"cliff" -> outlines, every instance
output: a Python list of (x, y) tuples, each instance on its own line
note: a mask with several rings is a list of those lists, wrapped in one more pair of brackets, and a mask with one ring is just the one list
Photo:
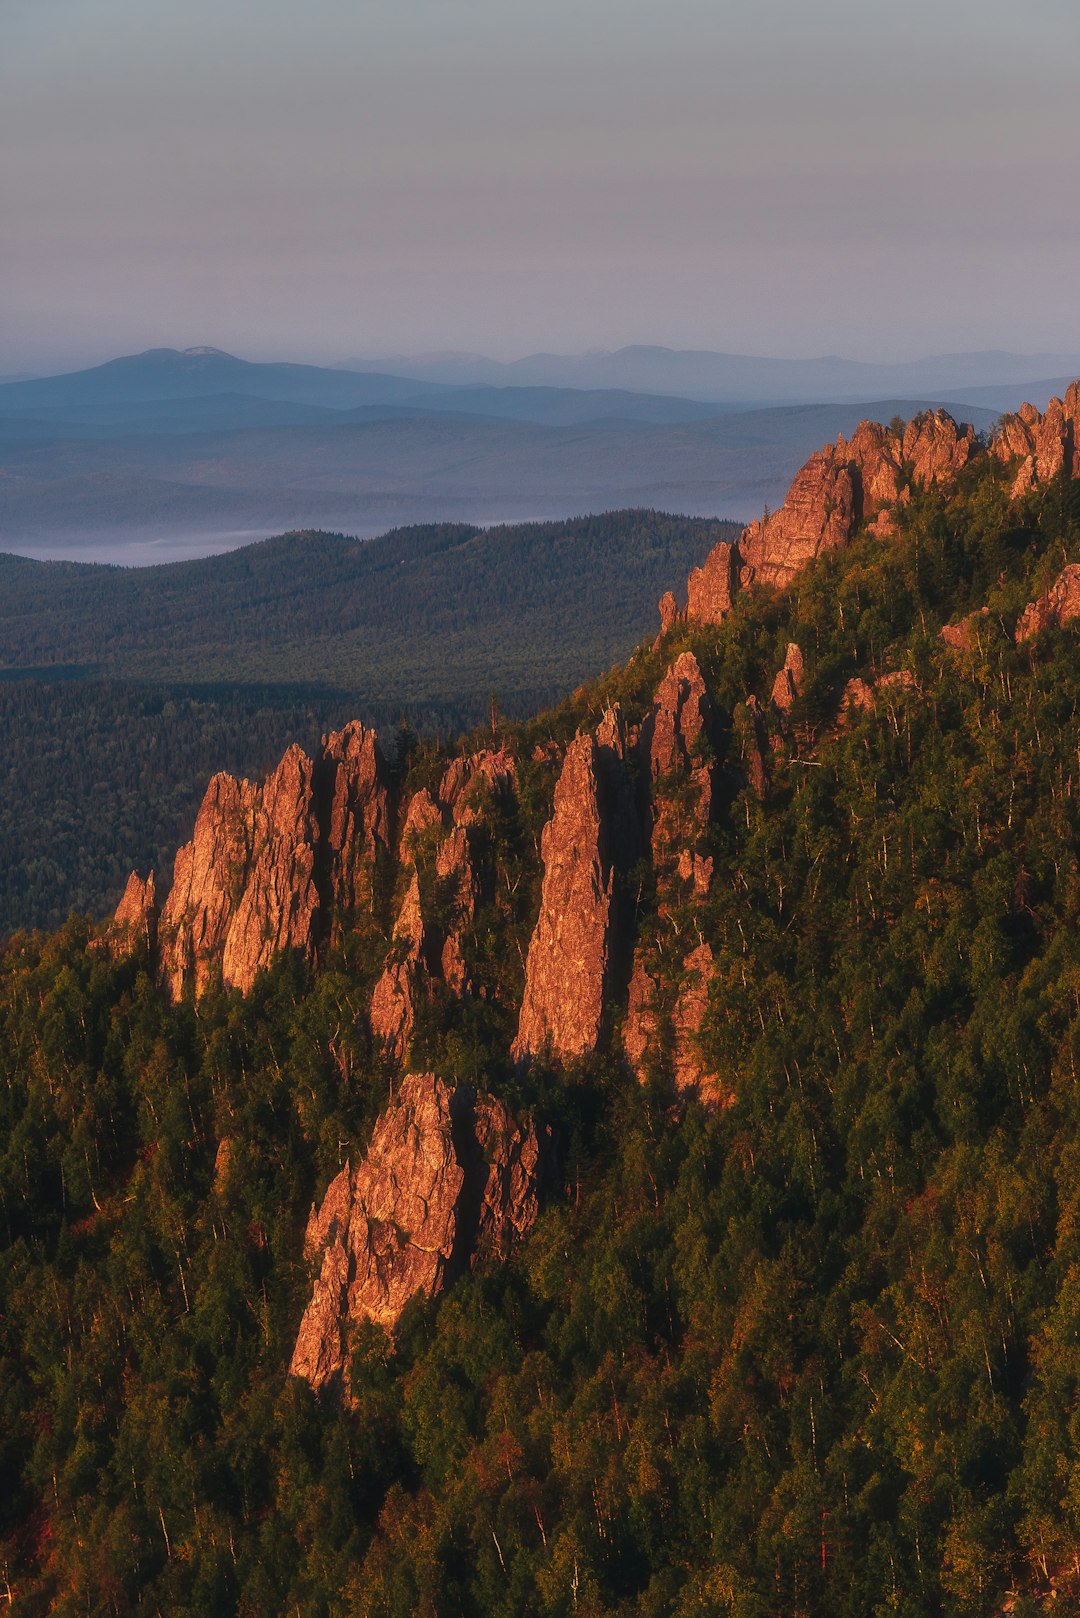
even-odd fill
[(354, 1328), (367, 1321), (392, 1333), (406, 1305), (417, 1296), (436, 1298), (461, 1272), (489, 1258), (505, 1258), (536, 1220), (541, 1169), (540, 1140), (532, 1123), (517, 1125), (501, 1102), (448, 1086), (432, 1074), (404, 1076), (376, 1124), (366, 1154), (355, 1170), (346, 1165), (328, 1187), (319, 1209), (312, 1208), (305, 1239), (305, 1256), (320, 1266), (291, 1357), (290, 1373), (319, 1388), (343, 1378), (347, 1390), (349, 1346)]
[[(207, 791), (191, 840), (177, 854), (171, 890), (158, 916), (152, 887), (133, 876), (108, 936), (114, 953), (146, 943), (168, 994), (203, 993), (216, 979), (247, 994), (259, 973), (287, 950), (315, 963), (366, 916), (386, 951), (366, 1002), (367, 1023), (376, 1049), (397, 1068), (408, 1063), (419, 1011), (442, 996), (465, 1001), (476, 991), (471, 964), (478, 911), (496, 901), (506, 915), (516, 914), (521, 880), (485, 864), (491, 833), (501, 818), (521, 824), (520, 779), (527, 762), (503, 746), (448, 757), (426, 784), (407, 792), (389, 771), (373, 732), (355, 723), (325, 738), (313, 760), (294, 746), (262, 785), (216, 775)], [(515, 1060), (579, 1058), (605, 1047), (616, 1023), (631, 1064), (643, 1075), (663, 1056), (679, 1086), (713, 1084), (693, 1059), (713, 980), (711, 945), (686, 925), (686, 906), (706, 900), (714, 875), (709, 830), (716, 812), (718, 767), (766, 803), (782, 753), (795, 744), (790, 717), (811, 675), (801, 645), (791, 640), (761, 699), (752, 690), (720, 712), (693, 651), (682, 649), (659, 679), (650, 708), (631, 724), (616, 704), (564, 746), (552, 743), (537, 756), (557, 766), (550, 809), (538, 841), (539, 892), (529, 931), (510, 1053)], [(796, 477), (782, 508), (750, 524), (734, 545), (720, 544), (688, 578), (685, 614), (669, 591), (661, 601), (661, 640), (722, 622), (740, 593), (755, 585), (783, 587), (825, 552), (842, 550), (867, 529), (887, 543), (899, 533), (899, 515), (917, 491), (951, 492), (972, 463), (1001, 467), (1014, 500), (1053, 477), (1079, 471), (1076, 424), (1080, 384), (1040, 413), (1026, 407), (1004, 421), (989, 447), (941, 410), (889, 428), (869, 421), (812, 456)], [(1072, 565), (1019, 617), (1017, 642), (1072, 621), (1078, 610), (1077, 567)], [(843, 725), (910, 685), (910, 674), (877, 669), (850, 677), (834, 702)], [(940, 630), (944, 645), (956, 652), (972, 649), (988, 612), (984, 606)], [(641, 882), (654, 893), (655, 914), (641, 929)]]

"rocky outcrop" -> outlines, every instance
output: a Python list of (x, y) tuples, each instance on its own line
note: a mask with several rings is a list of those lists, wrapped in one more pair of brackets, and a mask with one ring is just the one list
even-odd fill
[(597, 745), (592, 735), (581, 734), (569, 745), (554, 796), (553, 813), (542, 834), (541, 852), (544, 868), (540, 911), (527, 953), (525, 990), (513, 1052), (515, 1058), (544, 1054), (560, 1057), (581, 1056), (596, 1049), (600, 1039), (610, 949), (613, 873), (607, 826), (603, 815), (598, 777)]
[(354, 1328), (366, 1321), (393, 1332), (407, 1303), (419, 1296), (435, 1298), (470, 1264), (507, 1253), (529, 1229), (536, 1217), (541, 1166), (540, 1139), (532, 1124), (518, 1125), (501, 1102), (450, 1088), (432, 1074), (405, 1076), (376, 1124), (367, 1153), (356, 1169), (347, 1165), (331, 1183), (318, 1210), (313, 1207), (305, 1239), (305, 1256), (321, 1263), (300, 1327), (289, 1371), (317, 1389), (340, 1380), (348, 1390), (348, 1359)]
[(706, 1100), (720, 1100), (722, 1091), (715, 1076), (707, 1070), (700, 1051), (699, 1037), (707, 1010), (714, 955), (707, 943), (701, 942), (682, 959), (676, 983), (665, 992), (660, 980), (658, 962), (648, 967), (644, 955), (638, 957), (631, 979), (623, 1031), (623, 1047), (630, 1065), (640, 1079), (646, 1079), (651, 1068), (662, 1063), (666, 1052), (670, 1062), (670, 1075), (677, 1089), (693, 1091)]
[(795, 573), (826, 551), (847, 546), (862, 522), (872, 522), (877, 532), (886, 533), (894, 529), (896, 508), (909, 501), (913, 490), (950, 485), (977, 451), (978, 442), (971, 426), (959, 426), (946, 411), (924, 412), (907, 423), (902, 434), (868, 421), (861, 422), (849, 442), (842, 437), (810, 458), (796, 476), (782, 509), (751, 524), (737, 544), (742, 561), (741, 584), (758, 581), (785, 586)]
[(1046, 594), (1027, 605), (1020, 617), (1015, 630), (1015, 643), (1020, 644), (1049, 629), (1059, 629), (1080, 618), (1080, 563), (1066, 565)]
[(702, 941), (684, 960), (682, 977), (676, 997), (673, 1013), (673, 1075), (678, 1088), (710, 1089), (697, 1042), (708, 1006), (709, 983), (713, 962), (712, 950)]
[[(883, 535), (895, 531), (897, 509), (911, 500), (913, 490), (950, 485), (980, 448), (973, 427), (958, 425), (945, 410), (919, 414), (900, 429), (863, 420), (848, 441), (843, 437), (812, 455), (795, 476), (782, 507), (749, 524), (734, 546), (721, 542), (688, 578), (687, 621), (702, 624), (717, 624), (727, 615), (739, 590), (758, 582), (783, 588), (802, 569), (824, 553), (847, 546), (864, 522)], [(671, 621), (671, 602), (660, 612), (663, 627)]]
[(419, 996), (421, 992), (425, 946), (425, 929), (421, 906), (419, 877), (415, 867), (394, 926), (393, 942), (382, 973), (375, 985), (369, 1012), (372, 1036), (390, 1060), (400, 1063), (404, 1061), (414, 1024)]
[(951, 650), (961, 652), (969, 652), (975, 650), (978, 644), (979, 632), (989, 615), (989, 609), (985, 606), (970, 613), (953, 623), (944, 625), (939, 632), (940, 638), (944, 645)]
[(285, 950), (296, 949), (312, 958), (316, 939), (315, 926), (320, 902), (314, 879), (315, 853), (319, 837), (312, 786), (313, 762), (295, 745), (267, 780), (255, 803), (251, 852), (242, 890), (224, 940), (221, 960), (223, 983), (249, 993), (256, 976)]
[(133, 871), (130, 875), (123, 895), (105, 934), (104, 945), (114, 959), (121, 959), (144, 947), (152, 952), (156, 941), (158, 914), (153, 871), (144, 881)]
[[(735, 546), (721, 542), (714, 547), (702, 565), (691, 572), (688, 581), (687, 621), (694, 624), (717, 624), (730, 612), (738, 584), (740, 553)], [(660, 615), (663, 623), (663, 608)]]
[(916, 678), (910, 670), (904, 669), (881, 674), (868, 681), (860, 677), (854, 677), (847, 682), (841, 694), (837, 720), (841, 729), (856, 721), (860, 715), (877, 711), (879, 699), (886, 699), (917, 689)]
[(354, 913), (371, 906), (376, 858), (390, 847), (390, 799), (385, 766), (375, 732), (356, 721), (323, 739), (318, 775), (322, 800), (326, 805), (326, 846), (329, 853), (327, 883), (337, 925), (341, 928)]
[(784, 664), (776, 676), (772, 687), (771, 700), (774, 707), (783, 715), (787, 715), (800, 695), (804, 676), (804, 662), (800, 648), (795, 642), (788, 642)]
[(1044, 413), (1026, 403), (1015, 413), (1002, 418), (991, 444), (991, 453), (1013, 471), (1010, 492), (1013, 499), (1063, 473), (1071, 477), (1080, 476), (1080, 382), (1074, 382), (1066, 391), (1063, 399), (1051, 398)]
[(751, 523), (738, 542), (741, 587), (756, 582), (785, 586), (797, 572), (825, 552), (848, 545), (861, 519), (860, 491), (842, 439), (838, 445), (815, 453), (796, 475), (782, 508)]
[(440, 962), (442, 977), (453, 994), (462, 996), (469, 986), (464, 947), (465, 936), (474, 919), (479, 886), (465, 826), (455, 825), (439, 847), (436, 859), (436, 875), (443, 888), (442, 897), (448, 915), (444, 925)]
[[(482, 821), (482, 795), (475, 790), (481, 783), (490, 793), (510, 793), (515, 779), (512, 761), (502, 754), (484, 753), (451, 761), (437, 789), (438, 799), (425, 787), (410, 798), (400, 837), (399, 856), (410, 878), (394, 927), (393, 941), (383, 971), (374, 988), (369, 1015), (372, 1035), (386, 1056), (398, 1063), (405, 1061), (419, 1003), (441, 980), (453, 995), (463, 996), (470, 988), (465, 946), (480, 894), (480, 882), (469, 839), (469, 830)], [(422, 891), (420, 867), (427, 861), (427, 876)]]
[(197, 994), (203, 991), (220, 961), (238, 898), (247, 879), (254, 838), (254, 819), (258, 790), (253, 784), (222, 773), (212, 778), (199, 811), (192, 840), (176, 853), (172, 887), (159, 920), (159, 977), (174, 998), (180, 998), (186, 985), (193, 984)]
[(482, 822), (486, 812), (485, 797), (504, 805), (514, 797), (517, 785), (516, 765), (511, 754), (504, 749), (482, 751), (452, 759), (446, 768), (438, 787), (439, 804), (447, 811), (454, 825), (471, 826)]
[(294, 744), (261, 786), (220, 773), (211, 780), (197, 818), (193, 838), (176, 855), (172, 886), (158, 925), (158, 974), (174, 999), (190, 987), (199, 995), (220, 969), (223, 984), (248, 992), (258, 974), (285, 950), (298, 949), (310, 959), (331, 920), (342, 928), (359, 908), (371, 905), (376, 856), (388, 847), (390, 808), (384, 767), (374, 733), (355, 723), (325, 738), (315, 761)]
[(711, 816), (713, 801), (713, 768), (710, 745), (711, 705), (698, 661), (691, 651), (680, 655), (658, 686), (652, 708), (642, 727), (640, 744), (646, 769), (642, 772), (650, 784), (649, 812), (653, 863), (660, 873), (697, 839)]
[(735, 714), (735, 729), (743, 768), (747, 782), (757, 798), (763, 802), (769, 791), (768, 738), (764, 715), (755, 697), (750, 694)]

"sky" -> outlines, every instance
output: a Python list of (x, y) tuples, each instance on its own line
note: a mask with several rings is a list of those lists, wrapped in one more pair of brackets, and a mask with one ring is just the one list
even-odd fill
[(149, 347), (211, 344), (248, 356), (322, 361), (457, 348), (508, 358), (538, 350), (569, 352), (641, 342), (777, 355), (900, 359), (969, 348), (1080, 349), (1079, 4), (1066, 0), (539, 0), (0, 0), (0, 375), (63, 368)]

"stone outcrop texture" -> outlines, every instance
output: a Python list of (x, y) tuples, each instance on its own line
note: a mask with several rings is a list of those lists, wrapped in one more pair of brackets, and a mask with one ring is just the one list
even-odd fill
[[(923, 412), (897, 430), (867, 420), (860, 423), (849, 441), (843, 437), (812, 455), (795, 476), (782, 507), (749, 524), (735, 544), (720, 543), (688, 578), (686, 619), (691, 623), (714, 624), (726, 617), (739, 591), (756, 582), (785, 587), (800, 570), (824, 553), (847, 546), (864, 522), (883, 535), (895, 530), (897, 509), (911, 500), (913, 490), (950, 485), (980, 449), (973, 427), (957, 424), (945, 410)], [(661, 611), (662, 628), (668, 628), (675, 618), (674, 603), (666, 598)]]
[(978, 450), (974, 428), (958, 425), (947, 412), (942, 410), (920, 414), (907, 423), (901, 434), (868, 420), (860, 423), (849, 442), (842, 437), (811, 457), (796, 476), (782, 508), (750, 525), (738, 542), (742, 584), (756, 581), (786, 585), (795, 573), (824, 552), (848, 545), (862, 522), (870, 521), (878, 532), (887, 533), (893, 528), (895, 508), (909, 501), (913, 490), (950, 485)]
[(1022, 613), (1016, 627), (1015, 640), (1018, 645), (1048, 629), (1059, 629), (1080, 618), (1080, 564), (1069, 564), (1062, 571), (1046, 594), (1029, 604)]
[(1080, 476), (1080, 382), (1074, 382), (1066, 391), (1064, 399), (1052, 398), (1042, 414), (1030, 404), (1023, 404), (1018, 412), (1003, 417), (991, 446), (991, 452), (1014, 471), (1009, 493), (1015, 498), (1062, 473), (1072, 477)]
[(145, 945), (152, 952), (156, 942), (158, 913), (153, 872), (143, 881), (134, 870), (130, 875), (123, 895), (105, 935), (105, 944), (108, 952), (116, 959), (124, 958)]
[[(158, 976), (174, 999), (190, 988), (200, 995), (219, 971), (225, 985), (248, 993), (258, 974), (285, 950), (295, 949), (312, 959), (322, 938), (371, 902), (376, 859), (389, 845), (390, 806), (384, 767), (374, 733), (356, 722), (325, 738), (314, 761), (294, 744), (261, 786), (221, 773), (212, 778), (197, 817), (192, 840), (176, 853), (172, 886), (157, 923)], [(135, 903), (130, 884), (120, 909)]]
[(784, 664), (777, 674), (772, 687), (771, 702), (783, 715), (787, 715), (800, 695), (804, 674), (804, 662), (800, 648), (796, 643), (792, 642), (787, 645)]
[(219, 964), (224, 984), (248, 992), (258, 971), (285, 947), (313, 953), (319, 897), (314, 880), (315, 852), (319, 834), (312, 793), (313, 762), (294, 745), (261, 788), (223, 774), (213, 777), (198, 815), (193, 839), (176, 856), (173, 885), (159, 922), (160, 976), (175, 998), (191, 983), (201, 993)]
[(699, 664), (691, 651), (680, 654), (657, 688), (653, 706), (642, 727), (640, 743), (645, 769), (641, 772), (648, 785), (648, 797), (645, 808), (650, 831), (653, 862), (662, 883), (683, 854), (688, 855), (712, 815), (714, 789), (711, 744), (712, 708)]
[(544, 828), (540, 847), (544, 870), (539, 916), (529, 945), (524, 996), (513, 1053), (515, 1058), (544, 1054), (561, 1057), (581, 1056), (596, 1049), (600, 1039), (609, 960), (613, 870), (598, 777), (597, 743), (590, 734), (581, 734), (569, 746), (555, 791), (552, 817)]
[(390, 804), (384, 765), (375, 732), (356, 721), (323, 740), (319, 772), (322, 802), (326, 816), (328, 859), (327, 883), (338, 923), (371, 904), (373, 878), (377, 856), (390, 845)]
[(449, 1088), (433, 1074), (405, 1076), (376, 1124), (367, 1153), (355, 1170), (347, 1165), (330, 1184), (319, 1210), (313, 1208), (305, 1239), (305, 1255), (321, 1265), (301, 1323), (289, 1371), (317, 1388), (342, 1380), (347, 1391), (347, 1365), (353, 1328), (366, 1321), (392, 1332), (407, 1304), (416, 1296), (435, 1297), (472, 1263), (506, 1255), (536, 1219), (541, 1168), (541, 1142), (532, 1124), (518, 1125), (500, 1101)]
[[(709, 554), (702, 566), (692, 571), (688, 581), (688, 599), (686, 617), (691, 623), (712, 624), (720, 622), (730, 610), (738, 584), (739, 552), (735, 546), (720, 542)], [(662, 610), (661, 617), (663, 626), (664, 614)]]

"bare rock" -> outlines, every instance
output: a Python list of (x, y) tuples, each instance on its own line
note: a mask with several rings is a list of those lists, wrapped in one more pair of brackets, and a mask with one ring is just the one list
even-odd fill
[(650, 1055), (656, 1051), (659, 1037), (660, 1013), (657, 1004), (657, 986), (646, 966), (643, 954), (639, 951), (635, 955), (629, 986), (627, 1009), (622, 1031), (623, 1048), (631, 1068), (640, 1080), (644, 1080)]
[(756, 797), (763, 802), (769, 791), (768, 748), (768, 738), (763, 714), (755, 697), (750, 694), (740, 709), (736, 709), (735, 726), (743, 765), (747, 781)]
[(679, 611), (676, 598), (670, 590), (663, 593), (659, 600), (658, 607), (661, 624), (661, 635), (667, 633), (679, 619)]
[(784, 664), (775, 678), (771, 695), (772, 704), (784, 715), (788, 714), (801, 693), (804, 671), (804, 663), (801, 651), (797, 644), (789, 642), (787, 646)]
[(712, 950), (702, 941), (684, 958), (677, 989), (664, 995), (641, 954), (636, 958), (631, 978), (626, 1019), (623, 1026), (623, 1047), (633, 1072), (643, 1081), (652, 1063), (659, 1059), (665, 1048), (670, 1051), (672, 1077), (678, 1090), (692, 1090), (706, 1100), (722, 1099), (715, 1077), (705, 1069), (698, 1041), (707, 1010), (713, 962)]
[(201, 994), (221, 959), (240, 893), (246, 883), (255, 839), (255, 815), (259, 792), (253, 784), (222, 773), (211, 779), (197, 817), (192, 841), (181, 847), (175, 858), (173, 884), (159, 921), (159, 976), (172, 998), (179, 998), (189, 983)]
[(917, 682), (913, 673), (908, 669), (882, 673), (869, 681), (857, 676), (847, 682), (841, 695), (837, 720), (841, 729), (854, 722), (863, 714), (872, 714), (877, 711), (879, 698), (889, 699), (899, 694), (916, 690)]
[[(691, 572), (688, 582), (687, 622), (706, 625), (720, 623), (730, 611), (738, 585), (740, 556), (735, 546), (721, 542), (714, 547), (702, 565)], [(662, 624), (664, 611), (662, 599), (661, 606)]]
[(1012, 469), (1011, 497), (1016, 498), (1062, 473), (1071, 477), (1080, 476), (1080, 382), (1073, 382), (1062, 399), (1051, 398), (1044, 413), (1026, 402), (1018, 412), (1003, 417), (990, 446), (992, 455)]
[(632, 743), (619, 703), (605, 711), (595, 733), (596, 746), (595, 761), (602, 802), (606, 807), (606, 820), (610, 828), (610, 851), (614, 863), (622, 869), (628, 869), (639, 857), (641, 850), (641, 831), (638, 810), (626, 766), (627, 752)]
[(415, 1020), (420, 985), (425, 938), (425, 930), (421, 907), (419, 876), (414, 867), (411, 879), (396, 920), (392, 947), (382, 973), (374, 988), (369, 1014), (372, 1035), (390, 1059), (399, 1063), (404, 1061)]
[(346, 1166), (331, 1185), (319, 1214), (310, 1222), (305, 1247), (324, 1251), (320, 1272), (300, 1328), (289, 1371), (319, 1388), (345, 1370), (349, 1326), (366, 1320), (393, 1329), (406, 1303), (418, 1294), (431, 1296), (442, 1288), (456, 1240), (458, 1201), (465, 1177), (454, 1152), (449, 1089), (433, 1075), (406, 1076), (390, 1105), (377, 1122), (367, 1154), (355, 1171)]
[(877, 423), (862, 421), (849, 441), (841, 437), (812, 456), (797, 474), (781, 509), (748, 526), (738, 543), (742, 586), (757, 581), (785, 586), (800, 569), (824, 553), (848, 545), (864, 520), (882, 535), (894, 531), (896, 510), (910, 499), (911, 489), (950, 485), (979, 449), (973, 427), (958, 425), (945, 410), (923, 412), (908, 422), (901, 437)]
[(318, 1389), (341, 1378), (348, 1385), (347, 1365), (354, 1328), (366, 1321), (393, 1332), (406, 1305), (416, 1296), (437, 1297), (462, 1269), (487, 1257), (504, 1257), (536, 1220), (541, 1146), (534, 1126), (516, 1124), (501, 1101), (452, 1090), (432, 1074), (405, 1076), (376, 1124), (366, 1156), (355, 1170), (347, 1165), (330, 1185), (318, 1212), (313, 1208), (305, 1239), (305, 1257), (322, 1261), (298, 1335), (289, 1371)]
[(153, 871), (144, 882), (134, 870), (130, 875), (123, 895), (105, 934), (104, 945), (114, 959), (124, 958), (139, 948), (146, 947), (152, 954), (156, 941), (158, 914)]
[(676, 868), (679, 879), (692, 887), (693, 893), (700, 898), (707, 895), (711, 886), (715, 862), (711, 856), (704, 856), (684, 848), (679, 854)]
[(286, 949), (299, 949), (310, 958), (314, 953), (316, 919), (320, 905), (314, 878), (315, 851), (319, 836), (312, 790), (313, 763), (298, 746), (292, 746), (266, 782), (256, 804), (252, 850), (243, 890), (226, 934), (222, 956), (222, 974), (225, 984), (249, 993), (257, 974)]
[(324, 738), (318, 774), (323, 797), (329, 806), (327, 818), (328, 878), (336, 915), (342, 922), (351, 914), (371, 905), (375, 862), (380, 851), (387, 852), (390, 842), (390, 805), (385, 766), (375, 732), (357, 721)]
[(1080, 563), (1066, 565), (1047, 593), (1029, 604), (1022, 613), (1016, 627), (1015, 636), (1016, 643), (1020, 644), (1048, 629), (1060, 629), (1080, 617)]
[(400, 852), (403, 859), (415, 858), (417, 846), (430, 831), (442, 825), (442, 812), (431, 793), (425, 788), (421, 788), (410, 798), (401, 829), (400, 842)]
[(989, 609), (985, 606), (963, 617), (954, 623), (944, 625), (940, 631), (940, 638), (946, 647), (953, 651), (968, 652), (975, 650), (978, 644), (979, 630), (989, 615)]
[(544, 867), (540, 912), (529, 946), (524, 995), (513, 1052), (515, 1058), (545, 1053), (561, 1057), (575, 1057), (593, 1051), (599, 1043), (604, 1009), (604, 990), (609, 958), (612, 891), (612, 868), (599, 794), (596, 743), (591, 735), (581, 734), (570, 744), (555, 792), (553, 814), (542, 834), (541, 851)]
[(854, 467), (846, 456), (847, 447), (842, 439), (837, 447), (828, 447), (814, 454), (797, 473), (781, 509), (750, 524), (737, 544), (742, 563), (741, 583), (761, 582), (783, 586), (801, 569), (826, 552), (849, 544), (861, 517), (861, 500)]
[(468, 976), (463, 945), (464, 936), (474, 920), (479, 884), (472, 860), (467, 833), (463, 825), (456, 825), (440, 845), (436, 857), (436, 876), (448, 889), (447, 898), (450, 909), (450, 919), (444, 930), (440, 961), (443, 979), (454, 994), (463, 995), (468, 987)]
[(513, 797), (517, 789), (516, 765), (512, 755), (504, 749), (482, 751), (453, 759), (446, 767), (438, 791), (439, 801), (455, 825), (472, 826), (481, 822), (485, 814), (484, 796), (488, 795), (495, 800), (504, 802)]
[(506, 1258), (532, 1227), (539, 1212), (539, 1193), (542, 1176), (542, 1143), (534, 1124), (518, 1125), (502, 1101), (482, 1094), (474, 1100), (471, 1122), (476, 1151), (472, 1160), (478, 1162), (477, 1182), (480, 1192), (480, 1206), (472, 1252), (473, 1262)]
[(642, 727), (640, 743), (651, 787), (649, 803), (653, 860), (658, 872), (667, 871), (683, 850), (698, 838), (710, 819), (713, 803), (713, 765), (709, 750), (709, 735), (712, 718), (711, 704), (697, 660), (691, 651), (680, 654), (657, 688), (653, 706)]
[(693, 1089), (704, 1093), (712, 1089), (700, 1055), (698, 1040), (708, 1005), (709, 985), (713, 962), (712, 950), (702, 941), (685, 959), (682, 978), (673, 1010), (673, 1072), (676, 1085), (679, 1089)]
[(978, 452), (978, 439), (972, 426), (957, 424), (946, 410), (922, 412), (908, 422), (903, 436), (903, 460), (910, 467), (913, 481), (918, 488), (949, 487)]

